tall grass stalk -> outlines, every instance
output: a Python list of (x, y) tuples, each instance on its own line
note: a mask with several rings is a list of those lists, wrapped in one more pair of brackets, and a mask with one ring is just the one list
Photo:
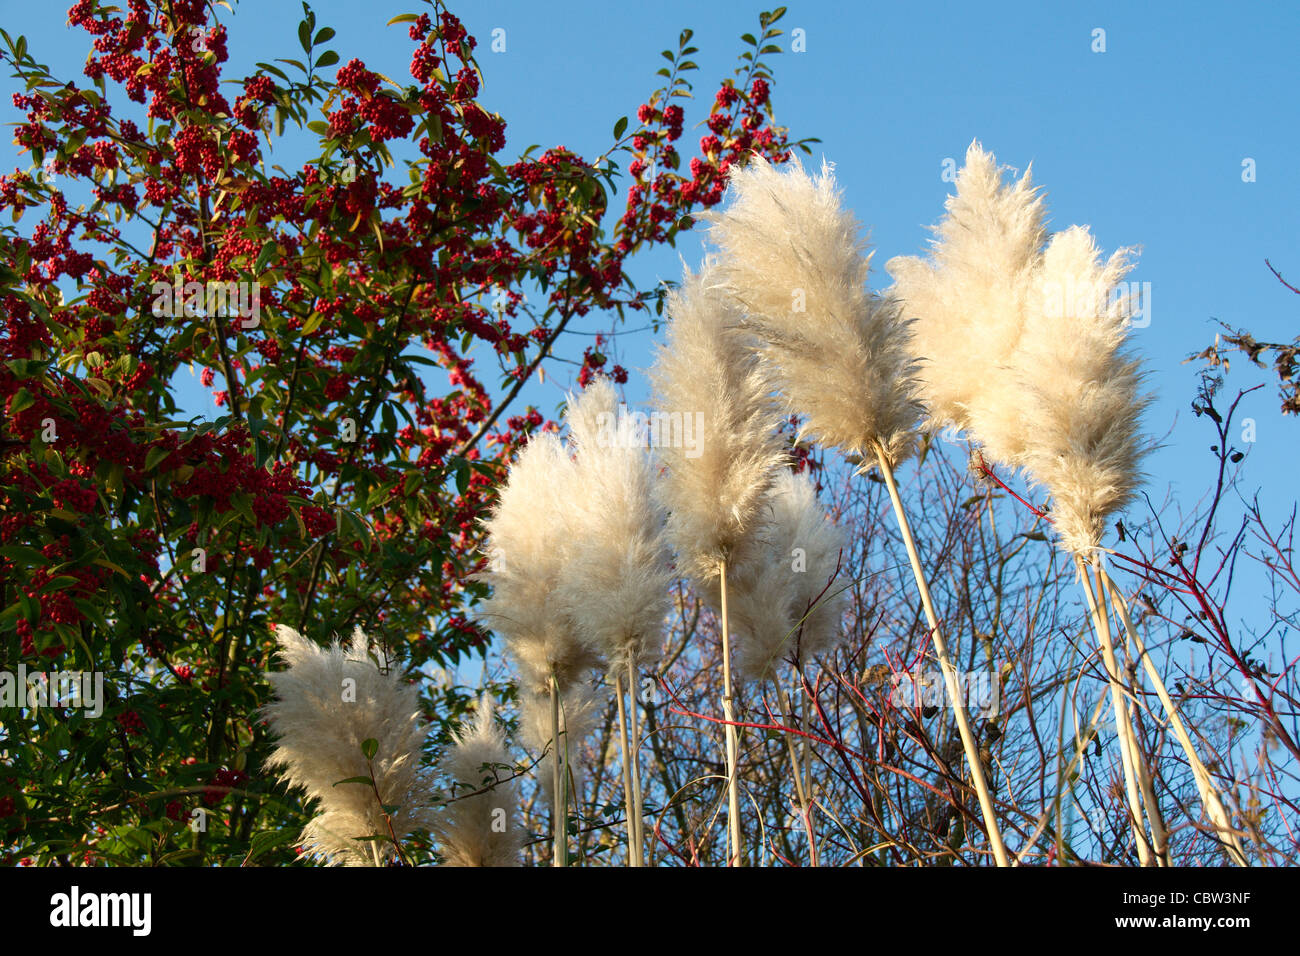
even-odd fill
[(975, 789), (996, 863), (1000, 868), (1010, 865), (985, 777), (977, 743), (971, 730), (965, 705), (957, 678), (956, 671), (950, 659), (909, 523), (896, 484), (889, 455), (883, 447), (877, 445), (877, 461), (886, 484), (908, 555), (930, 629), (933, 646), (942, 670)]
[(637, 866), (645, 866), (644, 810), (642, 795), (639, 754), (641, 737), (638, 711), (639, 697), (635, 661), (630, 658), (627, 664), (629, 685), (630, 741), (629, 751), (631, 760), (630, 772), (632, 791), (633, 822), (634, 826), (633, 832)]
[(553, 866), (562, 867), (567, 865), (567, 786), (564, 765), (564, 749), (561, 745), (560, 734), (560, 695), (556, 678), (552, 673), (550, 684), (552, 767), (552, 785)]
[(622, 674), (615, 671), (615, 691), (619, 728), (618, 740), (621, 760), (627, 830), (628, 856), (628, 865), (632, 867), (640, 866), (636, 821), (633, 799), (633, 791), (631, 775), (629, 739)]
[(1174, 733), (1188, 760), (1203, 805), (1216, 829), (1216, 833), (1230, 859), (1238, 866), (1247, 866), (1248, 861), (1239, 838), (1232, 827), (1230, 817), (1204, 763), (1200, 758), (1175, 703), (1171, 698), (1159, 672), (1147, 651), (1144, 643), (1132, 620), (1126, 601), (1104, 567), (1100, 566), (1099, 572), (1112, 605), (1116, 610), (1165, 710)]
[(723, 559), (720, 566), (720, 599), (723, 663), (724, 696), (723, 701), (728, 798), (728, 866), (739, 866), (743, 850), (739, 808), (739, 787), (737, 761), (738, 742), (735, 722), (728, 611), (727, 582), (727, 561)]
[[(796, 788), (796, 794), (805, 833), (809, 846), (810, 865), (814, 867), (819, 866), (817, 846), (812, 829), (812, 819), (811, 808), (798, 751), (792, 734), (784, 735)], [(790, 706), (788, 696), (778, 680), (774, 680), (779, 706), (783, 714), (795, 719)]]
[(1124, 689), (1119, 679), (1118, 666), (1111, 641), (1109, 623), (1098, 603), (1087, 565), (1081, 557), (1076, 556), (1076, 563), (1103, 658), (1111, 691), (1112, 707), (1115, 720), (1130, 816), (1130, 824), (1135, 837), (1140, 866), (1153, 866), (1152, 848), (1143, 824), (1143, 814), (1135, 764), (1138, 757)]

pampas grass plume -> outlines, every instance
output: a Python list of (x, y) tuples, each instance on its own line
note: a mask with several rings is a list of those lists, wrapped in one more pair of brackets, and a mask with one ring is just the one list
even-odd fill
[(565, 608), (577, 627), (578, 638), (616, 670), (631, 663), (639, 669), (659, 659), (661, 631), (669, 602), (670, 556), (664, 534), (664, 515), (653, 494), (655, 471), (634, 417), (619, 412), (618, 396), (611, 381), (601, 375), (578, 394), (569, 396), (567, 415), (571, 443), (576, 454), (576, 485), (569, 504), (569, 555), (560, 572), (552, 599)]
[(1044, 205), (1040, 189), (1032, 185), (1031, 172), (1007, 184), (994, 156), (972, 141), (941, 221), (935, 227), (929, 258), (897, 256), (885, 265), (895, 282), (892, 292), (902, 303), (904, 315), (913, 321), (912, 349), (919, 360), (918, 377), (931, 428), (973, 429), (994, 460), (1017, 462), (1023, 458), (1024, 421), (1018, 405), (1019, 384), (1008, 368), (1022, 337), (1033, 301), (1032, 280), (1046, 237)]
[(1152, 398), (1142, 393), (1141, 366), (1124, 345), (1132, 301), (1115, 291), (1131, 268), (1130, 251), (1123, 248), (1104, 260), (1087, 228), (1075, 226), (1056, 234), (1048, 245), (1034, 283), (1036, 304), (1014, 364), (1024, 394), (1021, 410), (1026, 427), (1024, 466), (1031, 479), (1048, 490), (1053, 500), (1053, 522), (1062, 545), (1072, 553), (1086, 555), (1100, 544), (1108, 518), (1131, 501), (1142, 481), (1141, 462), (1148, 450), (1140, 429), (1140, 415)]
[(510, 467), (493, 512), (485, 523), (490, 568), (479, 577), (492, 587), (492, 595), (481, 603), (479, 617), (505, 640), (508, 652), (520, 670), (521, 683), (530, 694), (548, 694), (552, 671), (562, 691), (598, 662), (587, 647), (577, 639), (576, 624), (552, 597), (569, 556), (570, 519), (577, 479), (575, 465), (559, 439), (548, 431), (533, 436)]
[[(384, 674), (368, 656), (368, 640), (358, 627), (347, 647), (338, 642), (324, 649), (285, 625), (276, 628), (280, 657), (289, 667), (267, 675), (276, 696), (263, 710), (278, 741), (266, 765), (317, 804), (316, 814), (304, 829), (300, 843), (308, 855), (332, 865), (378, 865), (393, 858), (394, 852), (381, 803), (372, 788), (358, 783), (335, 784), (348, 778), (371, 776), (361, 745), (370, 738), (379, 745), (371, 764), (382, 803), (397, 806), (390, 819), (398, 840), (429, 827), (432, 817), (426, 802), (427, 782), (420, 769), (421, 749), (429, 730), (421, 721), (418, 687), (405, 683), (395, 670)], [(380, 835), (384, 840), (368, 841), (357, 838)]]
[(451, 784), (450, 798), (435, 826), (446, 865), (465, 867), (518, 867), (522, 836), (516, 818), (517, 780), (512, 779), (513, 762), (503, 731), (495, 721), (495, 700), (485, 693), (480, 699), (475, 716), (453, 734), (453, 743), (440, 761), (438, 770)]
[(913, 453), (916, 427), (921, 416), (907, 326), (893, 301), (868, 291), (869, 258), (857, 219), (844, 207), (829, 164), (813, 178), (796, 161), (782, 171), (755, 155), (746, 166), (731, 171), (727, 208), (702, 215), (710, 224), (710, 237), (721, 251), (721, 278), (728, 291), (744, 306), (746, 324), (761, 340), (763, 359), (774, 374), (791, 410), (804, 418), (804, 433), (822, 445), (835, 447), (869, 465), (877, 458), (876, 444), (883, 447), (893, 466)]
[(1087, 229), (1076, 225), (1047, 239), (1043, 201), (1028, 175), (1006, 184), (993, 156), (976, 142), (971, 144), (928, 258), (898, 257), (887, 264), (906, 315), (915, 319), (913, 346), (921, 363), (920, 382), (932, 425), (965, 429), (989, 462), (1022, 470), (1053, 497), (1053, 521), (1063, 547), (1080, 555), (1098, 546), (1107, 518), (1130, 500), (1141, 482), (1142, 445), (1138, 418), (1150, 399), (1140, 393), (1140, 365), (1124, 350), (1125, 329), (1131, 303), (1115, 292), (1131, 268), (1130, 250), (1120, 250), (1104, 261)]
[(716, 273), (708, 264), (699, 274), (685, 273), (680, 289), (669, 294), (666, 345), (659, 347), (656, 363), (650, 372), (656, 409), (670, 421), (701, 423), (689, 444), (680, 430), (676, 440), (661, 441), (660, 456), (667, 469), (658, 489), (668, 513), (668, 536), (678, 553), (678, 569), (701, 585), (715, 579), (722, 559), (735, 560), (755, 528), (761, 503), (785, 455), (778, 434), (780, 415), (770, 402), (771, 382), (763, 373), (746, 336), (740, 331), (741, 317), (733, 301), (716, 288)]
[(796, 654), (800, 666), (833, 647), (842, 636), (841, 617), (845, 604), (844, 584), (835, 580), (845, 539), (841, 530), (828, 519), (816, 496), (814, 483), (808, 476), (782, 470), (765, 504), (765, 521), (758, 536), (762, 544), (747, 561), (738, 564), (728, 580), (731, 616), (738, 651), (737, 675), (743, 682), (771, 678), (782, 661)]

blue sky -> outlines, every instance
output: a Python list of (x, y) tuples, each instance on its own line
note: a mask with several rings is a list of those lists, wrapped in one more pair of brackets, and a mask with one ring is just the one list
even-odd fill
[[(834, 161), (848, 202), (873, 233), (879, 286), (889, 257), (921, 252), (952, 185), (941, 178), (944, 160), (960, 161), (973, 137), (1017, 170), (1033, 164), (1034, 179), (1046, 188), (1053, 229), (1088, 223), (1104, 250), (1139, 244), (1143, 250), (1132, 280), (1151, 284), (1151, 325), (1133, 332), (1159, 398), (1146, 418), (1150, 433), (1173, 433), (1148, 466), (1155, 500), (1170, 486), (1190, 506), (1211, 482), (1210, 432), (1188, 413), (1197, 375), (1182, 359), (1212, 341), (1216, 317), (1274, 342), (1293, 338), (1300, 299), (1279, 285), (1263, 265), (1266, 257), (1295, 284), (1300, 283), (1300, 240), (1295, 225), (1300, 189), (1295, 172), (1300, 142), (1290, 99), (1300, 86), (1300, 59), (1294, 55), (1300, 6), (1273, 3), (881, 4), (792, 3), (781, 26), (804, 30), (807, 51), (772, 57), (777, 118), (796, 137), (820, 136), (813, 159)], [(567, 146), (590, 159), (607, 148), (614, 120), (634, 112), (655, 84), (661, 49), (674, 46), (681, 27), (695, 29), (697, 105), (687, 108), (686, 152), (718, 82), (734, 68), (741, 32), (757, 32), (758, 4), (669, 1), (657, 5), (492, 0), (460, 5), (457, 11), (479, 41), (485, 104), (507, 118), (507, 157), (532, 144)], [(1245, 403), (1243, 413), (1256, 419), (1258, 440), (1248, 447), (1244, 482), (1277, 518), (1295, 503), (1292, 469), (1298, 422), (1281, 418), (1271, 379), (1239, 360), (1228, 388), (1269, 383)], [(384, 27), (391, 15), (425, 8), (412, 0), (363, 4), (319, 0), (318, 23), (339, 31), (329, 46), (401, 81), (412, 49), (403, 25)], [(221, 17), (231, 27), (229, 78), (251, 72), (254, 61), (295, 55), (298, 0), (246, 0)], [(64, 27), (65, 4), (2, 1), (0, 19), (11, 34), (26, 33), (33, 54), (63, 77), (79, 79), (89, 37)], [(679, 254), (694, 266), (700, 255), (699, 237), (688, 232), (677, 247), (640, 259), (634, 273), (644, 286), (680, 275)], [(627, 398), (641, 403), (652, 335), (621, 335), (615, 356), (633, 372)], [(552, 414), (573, 367), (557, 364), (547, 381), (526, 394)], [(196, 383), (182, 394), (194, 412), (216, 411)], [(4, 135), (0, 166), (28, 168)], [(272, 160), (294, 169), (306, 156), (287, 145)], [(7, 100), (14, 81), (2, 77), (4, 122), (20, 118)], [(493, 29), (505, 29), (505, 52), (489, 50)], [(611, 320), (592, 316), (578, 332), (593, 332)], [(1245, 159), (1254, 160), (1255, 182), (1241, 179)], [(1093, 52), (1096, 29), (1105, 30), (1105, 52)], [(591, 340), (572, 340), (569, 355)]]

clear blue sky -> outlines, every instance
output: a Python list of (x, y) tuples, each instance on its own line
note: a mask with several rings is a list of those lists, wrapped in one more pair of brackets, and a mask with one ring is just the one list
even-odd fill
[[(1300, 5), (1285, 3), (1141, 3), (863, 4), (793, 2), (781, 26), (805, 30), (806, 52), (773, 56), (777, 117), (794, 135), (822, 138), (814, 158), (834, 161), (848, 200), (877, 242), (878, 284), (890, 256), (920, 252), (952, 186), (940, 177), (945, 158), (960, 160), (973, 137), (1018, 170), (1033, 162), (1035, 180), (1046, 187), (1053, 228), (1088, 223), (1104, 249), (1137, 244), (1144, 249), (1132, 279), (1152, 284), (1151, 325), (1134, 333), (1160, 399), (1146, 419), (1151, 433), (1174, 432), (1150, 464), (1150, 490), (1158, 501), (1170, 484), (1189, 505), (1210, 482), (1209, 431), (1187, 411), (1196, 384), (1195, 367), (1180, 362), (1213, 339), (1215, 318), (1251, 328), (1259, 339), (1286, 340), (1295, 336), (1300, 299), (1279, 285), (1263, 265), (1265, 257), (1299, 285), (1300, 132), (1293, 119), (1300, 85)], [(687, 26), (695, 30), (698, 105), (687, 112), (687, 142), (717, 82), (734, 68), (741, 32), (757, 31), (758, 4), (492, 1), (461, 4), (458, 11), (478, 41), (487, 104), (508, 119), (507, 156), (531, 144), (565, 145), (590, 158), (607, 148), (614, 119), (632, 113), (654, 85), (661, 51)], [(1280, 418), (1272, 381), (1243, 360), (1234, 363), (1229, 388), (1271, 382), (1244, 405), (1257, 422), (1258, 441), (1249, 448), (1245, 487), (1258, 488), (1275, 518), (1295, 504), (1294, 450), (1300, 422)], [(416, 2), (320, 2), (317, 21), (339, 31), (329, 46), (401, 81), (412, 49), (403, 25), (384, 27), (391, 15), (425, 8)], [(297, 0), (246, 0), (221, 16), (231, 29), (229, 78), (252, 72), (253, 61), (296, 55)], [(64, 26), (66, 4), (1, 1), (0, 20), (10, 32), (27, 34), (32, 53), (63, 77), (78, 78), (89, 38)], [(617, 358), (633, 372), (627, 397), (642, 402), (650, 336), (620, 337)], [(644, 284), (679, 276), (678, 252), (666, 251), (641, 260), (636, 273)], [(530, 395), (547, 414), (553, 412), (572, 367), (560, 365)], [(693, 266), (699, 258), (699, 237), (686, 233), (677, 250)], [(27, 168), (4, 135), (0, 166)], [(196, 384), (186, 401), (197, 411), (213, 408)], [(3, 77), (5, 122), (19, 118), (7, 100), (14, 81)], [(490, 52), (491, 32), (505, 29), (506, 52)], [(279, 151), (273, 159), (293, 169), (306, 156)], [(1256, 182), (1242, 182), (1242, 161), (1255, 160)], [(1105, 29), (1105, 53), (1092, 52), (1096, 28)], [(605, 319), (592, 317), (578, 331), (595, 331)]]

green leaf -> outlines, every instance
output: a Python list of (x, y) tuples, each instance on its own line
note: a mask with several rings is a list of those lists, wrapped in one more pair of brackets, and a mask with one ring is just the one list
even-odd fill
[(30, 567), (42, 567), (49, 564), (49, 559), (37, 549), (21, 545), (9, 545), (0, 548), (0, 555)]
[(274, 74), (282, 79), (286, 82), (290, 82), (288, 75), (275, 66), (265, 63), (260, 63), (260, 62), (255, 65), (261, 69)]
[(315, 63), (315, 67), (327, 67), (339, 62), (339, 57), (338, 53), (332, 50), (326, 50)]
[(298, 37), (301, 45), (304, 52), (309, 52), (311, 48), (311, 25), (306, 21), (301, 21), (298, 27)]
[(252, 499), (249, 494), (240, 492), (232, 495), (230, 499), (230, 504), (234, 510), (248, 521), (250, 525), (256, 526), (257, 522), (256, 516), (251, 507)]
[(372, 785), (372, 778), (365, 776), (357, 776), (340, 780), (332, 785), (336, 787), (345, 784), (362, 784), (368, 786)]
[(413, 22), (419, 19), (415, 13), (406, 13), (395, 16), (388, 21), (386, 25), (392, 25), (405, 22)]
[(378, 740), (373, 738), (369, 738), (361, 743), (361, 751), (367, 760), (372, 760), (376, 756), (378, 749)]
[(295, 827), (261, 832), (253, 835), (250, 843), (249, 858), (254, 859), (270, 850), (296, 842), (300, 831)]
[(255, 262), (253, 270), (254, 274), (260, 274), (266, 265), (277, 252), (277, 243), (274, 241), (267, 241), (262, 247)]
[(336, 32), (333, 28), (325, 27), (318, 32), (312, 41), (313, 45), (319, 45), (327, 42), (335, 36)]
[(124, 487), (124, 477), (125, 469), (123, 465), (119, 464), (113, 464), (109, 469), (108, 474), (104, 481), (104, 487), (110, 493), (115, 495), (121, 492)]
[(80, 583), (79, 579), (68, 575), (60, 575), (45, 582), (40, 589), (40, 593), (52, 593)]
[(613, 138), (616, 140), (620, 139), (627, 128), (629, 122), (628, 117), (624, 116), (617, 121), (613, 129)]
[(150, 449), (146, 456), (145, 467), (145, 471), (151, 471), (171, 454), (171, 450), (162, 446), (156, 446)]
[(11, 400), (9, 411), (11, 415), (16, 414), (35, 404), (35, 399), (25, 387), (19, 389), (14, 394)]
[[(17, 378), (22, 379), (31, 378), (43, 368), (45, 367), (46, 363), (40, 361), (24, 359), (5, 361), (5, 365), (9, 367), (14, 373)], [(11, 281), (15, 281), (18, 277), (15, 275)]]

